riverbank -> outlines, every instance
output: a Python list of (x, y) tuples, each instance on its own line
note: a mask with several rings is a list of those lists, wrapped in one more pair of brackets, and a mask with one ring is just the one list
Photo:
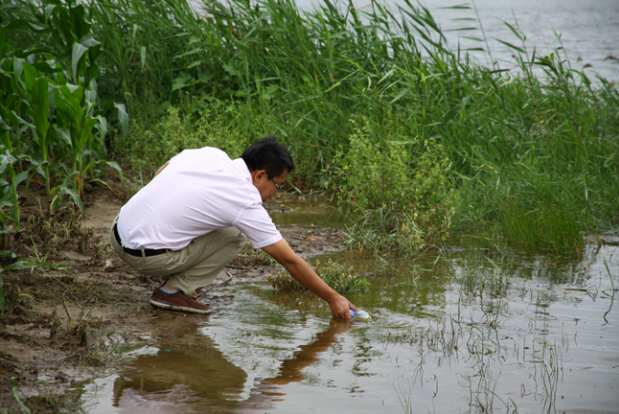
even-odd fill
[[(121, 185), (111, 176), (106, 177), (112, 188), (97, 184), (88, 189), (84, 215), (75, 214), (71, 209), (60, 209), (49, 216), (34, 214), (44, 201), (36, 196), (35, 190), (25, 203), (24, 210), (28, 212), (20, 236), (16, 238), (13, 250), (27, 262), (44, 263), (44, 267), (3, 273), (6, 306), (0, 324), (0, 412), (20, 412), (20, 404), (14, 395), (33, 412), (81, 411), (80, 395), (74, 385), (106, 375), (119, 364), (123, 352), (142, 345), (157, 331), (183, 323), (207, 322), (209, 317), (155, 309), (147, 303), (158, 281), (137, 273), (115, 256), (109, 245), (109, 229), (114, 218), (131, 192), (131, 180)], [(223, 284), (249, 284), (265, 281), (274, 270), (266, 255), (253, 250), (249, 244), (220, 275), (202, 301), (211, 305), (215, 314), (223, 307), (234, 304), (234, 297), (217, 290)], [(295, 251), (306, 258), (322, 253), (339, 251), (342, 239), (340, 230), (311, 225), (296, 227), (279, 227), (284, 237)], [(286, 210), (275, 201), (266, 208), (285, 214)]]

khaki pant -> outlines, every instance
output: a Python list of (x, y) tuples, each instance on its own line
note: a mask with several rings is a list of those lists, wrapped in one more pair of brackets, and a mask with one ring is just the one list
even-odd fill
[(244, 234), (234, 227), (230, 227), (217, 230), (195, 239), (186, 247), (180, 250), (169, 250), (165, 253), (159, 255), (147, 257), (138, 257), (127, 254), (116, 240), (113, 229), (118, 220), (118, 215), (114, 220), (110, 233), (110, 242), (113, 249), (123, 261), (136, 270), (147, 275), (167, 279), (168, 285), (181, 290), (188, 296), (196, 297), (196, 290), (208, 286), (228, 263), (234, 258), (243, 247), (246, 239)]

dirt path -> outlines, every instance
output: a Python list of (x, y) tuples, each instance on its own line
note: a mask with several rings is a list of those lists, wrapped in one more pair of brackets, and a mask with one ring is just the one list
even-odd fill
[[(34, 258), (54, 266), (3, 273), (6, 309), (0, 318), (0, 412), (20, 412), (19, 402), (13, 397), (13, 387), (17, 390), (20, 400), (34, 412), (54, 412), (79, 409), (79, 395), (74, 393), (63, 394), (66, 389), (77, 382), (106, 375), (118, 362), (123, 343), (138, 343), (147, 337), (156, 338), (162, 327), (187, 318), (200, 318), (208, 320), (208, 316), (191, 315), (153, 309), (147, 301), (158, 282), (136, 272), (119, 260), (109, 247), (109, 227), (127, 198), (101, 187), (93, 190), (88, 196), (87, 207), (80, 221), (71, 209), (60, 209), (50, 216), (36, 214), (36, 197), (23, 210), (35, 212), (23, 220), (24, 225), (12, 250), (25, 259)], [(339, 250), (341, 237), (337, 229), (305, 226), (279, 228), (283, 235), (295, 251), (305, 257)], [(226, 270), (234, 276), (229, 283), (240, 283), (265, 280), (274, 270), (265, 256), (248, 245)], [(231, 298), (217, 292), (216, 285), (229, 277), (223, 271), (203, 302), (211, 304), (214, 313), (231, 302)], [(281, 214), (286, 214), (281, 208), (273, 207)]]

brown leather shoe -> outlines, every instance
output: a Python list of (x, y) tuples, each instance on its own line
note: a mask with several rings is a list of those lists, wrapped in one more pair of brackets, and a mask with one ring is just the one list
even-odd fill
[(211, 306), (203, 304), (196, 300), (186, 295), (180, 290), (173, 294), (167, 294), (159, 288), (156, 288), (151, 297), (149, 303), (153, 306), (172, 310), (176, 310), (193, 313), (206, 314), (211, 313)]

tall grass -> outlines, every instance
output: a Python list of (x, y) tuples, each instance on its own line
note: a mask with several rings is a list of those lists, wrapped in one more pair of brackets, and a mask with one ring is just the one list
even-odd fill
[[(513, 73), (472, 64), (460, 50), (452, 51), (427, 8), (408, 2), (394, 11), (377, 2), (373, 8), (356, 9), (352, 3), (323, 0), (312, 13), (301, 13), (291, 0), (234, 0), (224, 3), (207, 0), (196, 14), (184, 0), (143, 1), (123, 0), (94, 0), (88, 10), (95, 37), (101, 41), (99, 93), (127, 103), (138, 131), (153, 130), (148, 144), (156, 151), (159, 120), (172, 105), (191, 123), (217, 113), (220, 132), (229, 129), (249, 140), (266, 131), (279, 135), (298, 159), (297, 186), (316, 187), (326, 183), (337, 153), (347, 155), (355, 133), (354, 118), (367, 120), (367, 135), (378, 151), (384, 151), (392, 141), (403, 145), (411, 160), (417, 159), (429, 150), (423, 143), (429, 140), (438, 143), (449, 162), (449, 191), (426, 207), (431, 209), (449, 204), (456, 209), (449, 225), (463, 232), (475, 232), (498, 223), (503, 237), (522, 249), (546, 249), (569, 253), (581, 243), (581, 232), (612, 228), (619, 224), (619, 91), (616, 84), (600, 78), (600, 87), (594, 88), (585, 74), (573, 71), (558, 51), (542, 56), (517, 44), (525, 36), (510, 25), (517, 42), (503, 41), (515, 54)], [(132, 145), (141, 146), (144, 134), (130, 137), (134, 144), (119, 139), (109, 143), (120, 154)], [(544, 69), (546, 77), (535, 77), (533, 68)], [(411, 162), (409, 176), (421, 173)], [(217, 142), (212, 136), (203, 143)], [(555, 225), (563, 230), (549, 231)], [(356, 215), (354, 205), (348, 213)]]

